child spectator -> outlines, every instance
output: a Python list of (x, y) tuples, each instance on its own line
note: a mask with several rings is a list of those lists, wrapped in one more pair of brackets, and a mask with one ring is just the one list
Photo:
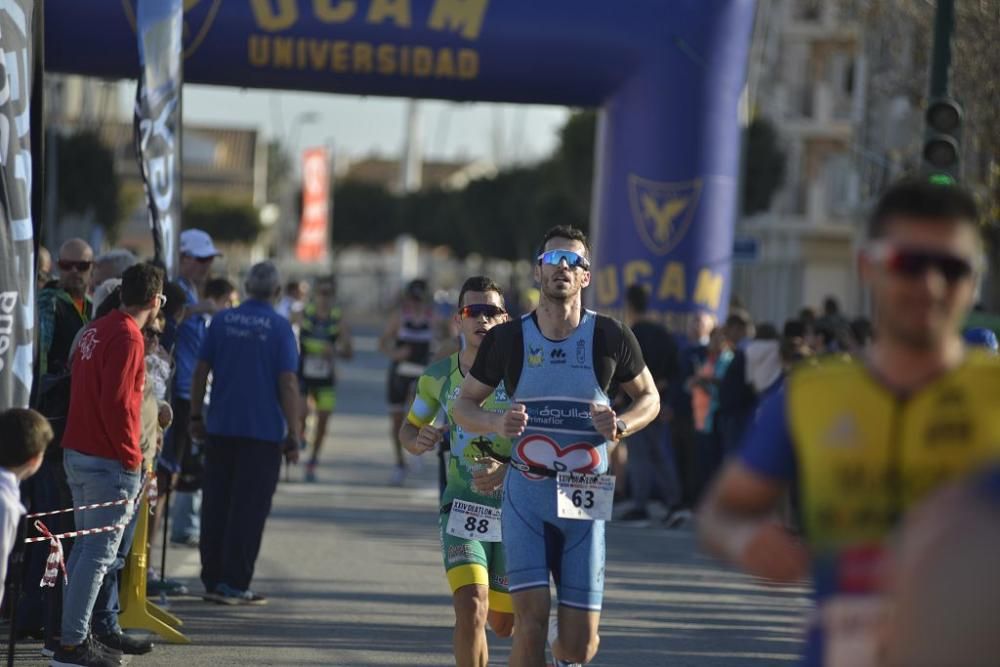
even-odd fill
[[(18, 523), (26, 511), (20, 500), (19, 483), (31, 476), (39, 469), (46, 449), (53, 438), (53, 431), (47, 420), (35, 410), (13, 408), (0, 413), (0, 583), (6, 579), (7, 561), (16, 541)], [(0, 603), (4, 592), (0, 587)]]

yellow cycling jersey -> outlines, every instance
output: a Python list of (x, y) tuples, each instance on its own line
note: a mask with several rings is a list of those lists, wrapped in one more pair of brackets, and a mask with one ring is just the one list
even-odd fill
[(908, 396), (896, 394), (877, 379), (869, 368), (857, 360), (829, 360), (793, 373), (787, 382), (785, 408), (786, 427), (794, 452), (803, 525), (808, 541), (816, 553), (882, 540), (895, 525), (905, 511), (938, 487), (989, 462), (1000, 460), (1000, 359), (978, 352), (970, 352), (961, 365)]

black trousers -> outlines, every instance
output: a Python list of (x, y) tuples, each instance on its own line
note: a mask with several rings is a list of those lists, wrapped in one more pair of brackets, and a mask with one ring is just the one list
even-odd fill
[(223, 438), (210, 435), (205, 450), (205, 469), (202, 499), (200, 552), (202, 567), (201, 578), (207, 592), (213, 592), (218, 585), (225, 584), (242, 592), (249, 589), (260, 548), (265, 524), (279, 477), (282, 456), (280, 443), (238, 438)]

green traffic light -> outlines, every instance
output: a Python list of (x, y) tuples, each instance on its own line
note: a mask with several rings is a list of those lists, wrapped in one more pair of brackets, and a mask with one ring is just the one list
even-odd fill
[(956, 181), (953, 177), (947, 174), (933, 174), (928, 178), (929, 182), (935, 185), (939, 185), (946, 186), (955, 185)]

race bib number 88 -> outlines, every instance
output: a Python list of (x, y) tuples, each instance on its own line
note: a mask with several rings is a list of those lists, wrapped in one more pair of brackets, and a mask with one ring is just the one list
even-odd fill
[(486, 542), (502, 542), (501, 523), (501, 509), (458, 500), (453, 500), (446, 529), (448, 534), (465, 539)]
[(557, 513), (560, 518), (584, 520), (611, 520), (615, 483), (614, 477), (607, 475), (586, 475), (575, 473), (559, 473), (557, 477)]

